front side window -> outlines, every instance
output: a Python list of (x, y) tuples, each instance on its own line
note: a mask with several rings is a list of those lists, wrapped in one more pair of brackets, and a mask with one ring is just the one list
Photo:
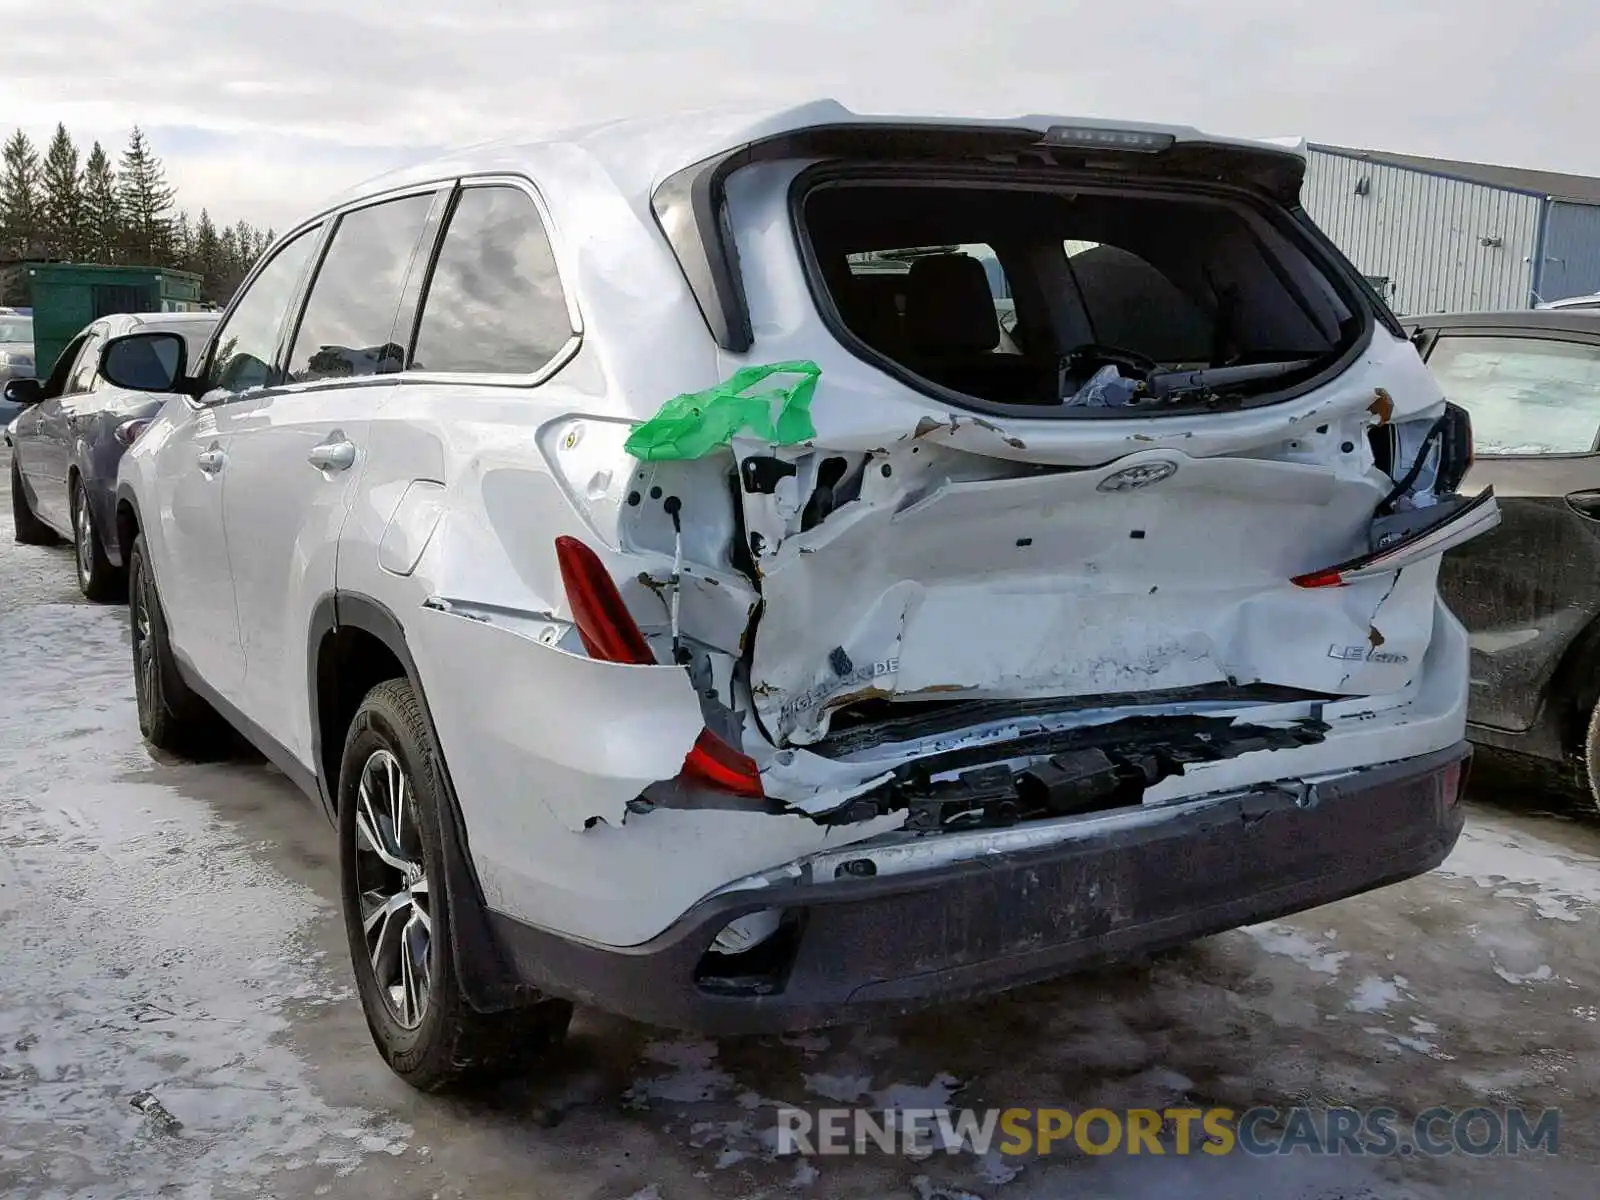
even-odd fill
[(205, 389), (236, 393), (277, 383), (275, 361), (281, 328), (315, 248), (321, 227), (312, 227), (285, 244), (252, 281), (218, 333), (205, 380)]
[(1458, 334), (1444, 334), (1437, 340), (1427, 363), (1450, 399), (1466, 408), (1471, 418), (1476, 452), (1485, 455), (1581, 454), (1594, 451), (1600, 430), (1600, 345), (1531, 337)]
[(434, 200), (433, 192), (400, 198), (349, 212), (341, 218), (311, 288), (289, 361), (289, 382), (306, 382), (330, 378), (351, 378), (400, 370), (405, 350), (392, 341), (393, 326), (402, 288)]
[(526, 374), (538, 371), (559, 353), (574, 333), (549, 240), (537, 206), (527, 193), (510, 185), (474, 186), (463, 191), (450, 218), (422, 307), (410, 370), (453, 373)]
[(71, 375), (75, 370), (83, 347), (90, 337), (89, 333), (85, 332), (80, 334), (65, 346), (51, 367), (49, 375), (45, 378), (42, 389), (43, 398), (53, 398), (63, 395), (66, 391)]

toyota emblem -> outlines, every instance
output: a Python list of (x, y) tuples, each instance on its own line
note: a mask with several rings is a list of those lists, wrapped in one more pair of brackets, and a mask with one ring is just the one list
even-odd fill
[(1179, 464), (1170, 460), (1154, 460), (1127, 467), (1112, 473), (1099, 482), (1096, 489), (1101, 492), (1119, 492), (1139, 489), (1165, 480), (1176, 472)]

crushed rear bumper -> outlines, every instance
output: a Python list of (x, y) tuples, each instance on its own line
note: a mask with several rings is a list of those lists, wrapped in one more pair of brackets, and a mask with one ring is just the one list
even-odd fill
[[(719, 893), (699, 903), (659, 936), (638, 946), (621, 949), (582, 943), (493, 914), (502, 945), (524, 983), (642, 1021), (711, 1034), (741, 1034), (817, 1027), (982, 995), (1310, 908), (1415, 876), (1440, 864), (1452, 850), (1464, 822), (1459, 802), (1471, 751), (1465, 742), (1434, 754), (1320, 781), (1308, 792), (1280, 787), (1094, 816), (1060, 826), (1068, 834), (1052, 844), (873, 878), (841, 877)], [(730, 980), (707, 948), (728, 921), (769, 907), (785, 910), (785, 924), (759, 965)]]

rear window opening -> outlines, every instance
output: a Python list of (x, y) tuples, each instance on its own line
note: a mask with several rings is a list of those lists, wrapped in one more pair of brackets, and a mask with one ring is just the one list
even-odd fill
[(833, 178), (811, 184), (797, 210), (823, 312), (847, 346), (917, 386), (957, 393), (987, 406), (1055, 411), (1064, 416), (1154, 414), (1269, 402), (1307, 388), (1357, 348), (1370, 325), (1354, 290), (1338, 281), (1288, 223), (1272, 221), (1250, 203), (1197, 193), (996, 182)]

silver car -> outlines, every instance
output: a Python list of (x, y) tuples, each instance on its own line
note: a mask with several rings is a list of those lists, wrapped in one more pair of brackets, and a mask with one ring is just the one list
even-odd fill
[[(31, 316), (10, 313), (0, 308), (0, 385), (14, 378), (32, 378), (35, 374), (33, 328)], [(0, 427), (6, 427), (20, 411), (20, 406), (0, 397)]]
[(1541, 309), (1600, 309), (1600, 293), (1576, 296), (1540, 303), (1537, 307)]

